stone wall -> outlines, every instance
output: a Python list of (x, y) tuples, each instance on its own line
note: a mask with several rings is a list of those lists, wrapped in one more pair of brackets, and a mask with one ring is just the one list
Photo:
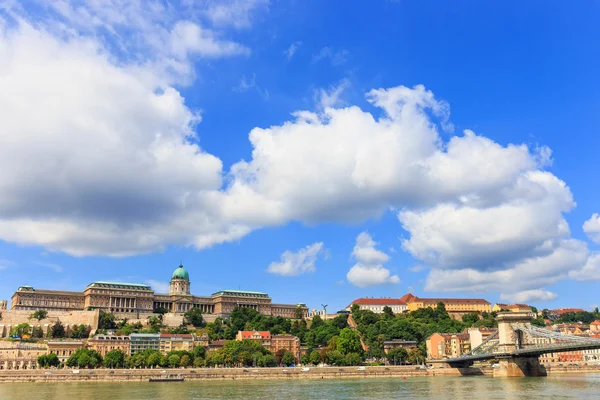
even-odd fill
[(7, 310), (2, 312), (2, 318), (0, 321), (0, 338), (5, 338), (10, 336), (10, 332), (13, 327), (22, 323), (26, 323), (33, 327), (41, 327), (45, 335), (52, 325), (59, 321), (64, 325), (68, 334), (72, 326), (82, 324), (90, 327), (93, 329), (97, 329), (99, 318), (99, 310), (89, 311), (48, 311), (48, 316), (43, 320), (39, 321), (35, 319), (30, 319), (30, 315), (34, 312), (30, 310)]

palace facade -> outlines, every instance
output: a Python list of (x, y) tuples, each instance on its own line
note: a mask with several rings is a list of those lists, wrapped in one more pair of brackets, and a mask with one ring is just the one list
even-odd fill
[(11, 299), (11, 310), (36, 310), (40, 309), (58, 311), (93, 310), (97, 309), (108, 312), (119, 313), (152, 313), (159, 308), (171, 313), (182, 314), (194, 308), (200, 308), (203, 313), (224, 317), (228, 316), (235, 307), (241, 307), (252, 308), (264, 315), (291, 318), (295, 318), (296, 310), (300, 307), (304, 316), (308, 316), (308, 309), (303, 303), (295, 304), (274, 304), (267, 293), (237, 290), (222, 290), (209, 296), (197, 296), (192, 294), (190, 288), (191, 284), (187, 270), (181, 264), (172, 274), (169, 293), (163, 294), (155, 293), (152, 287), (144, 284), (97, 281), (91, 283), (81, 292), (38, 289), (27, 285), (19, 287)]

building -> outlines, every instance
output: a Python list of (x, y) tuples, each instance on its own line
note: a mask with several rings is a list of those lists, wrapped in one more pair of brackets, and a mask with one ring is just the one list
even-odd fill
[(369, 310), (373, 312), (378, 314), (383, 313), (383, 309), (389, 306), (394, 314), (406, 312), (408, 309), (407, 304), (403, 301), (399, 299), (387, 298), (370, 298), (360, 298), (355, 300), (346, 307), (345, 311), (350, 312), (352, 305), (356, 304), (359, 305), (361, 310)]
[(37, 343), (33, 344), (27, 343), (2, 341), (0, 344), (0, 370), (10, 370), (33, 369), (37, 368), (37, 358), (42, 355), (46, 354), (48, 350), (46, 345)]
[(444, 304), (447, 312), (462, 314), (474, 312), (480, 313), (485, 312), (491, 312), (491, 305), (487, 300), (474, 298), (470, 299), (466, 298), (420, 298), (408, 293), (399, 299), (408, 305), (408, 311), (413, 311), (427, 307), (435, 308), (440, 302)]
[(227, 341), (225, 340), (216, 340), (214, 341), (210, 341), (208, 345), (208, 350), (209, 352), (216, 351), (222, 349)]
[(130, 354), (130, 336), (105, 335), (97, 335), (87, 341), (87, 347), (100, 353), (102, 357), (105, 357), (108, 352), (115, 350), (120, 350), (126, 354)]
[(75, 353), (78, 349), (84, 348), (84, 342), (77, 340), (50, 340), (47, 344), (49, 354), (56, 354), (58, 358), (61, 363), (65, 363), (71, 355)]
[(596, 320), (592, 322), (589, 327), (591, 332), (594, 334), (600, 333), (600, 321), (598, 320)]
[(40, 309), (60, 311), (68, 311), (97, 309), (108, 312), (134, 314), (135, 318), (139, 318), (141, 313), (151, 313), (160, 307), (171, 313), (182, 314), (193, 308), (199, 308), (204, 314), (214, 314), (221, 317), (226, 317), (237, 307), (252, 308), (264, 315), (291, 318), (295, 318), (299, 310), (303, 317), (308, 317), (308, 309), (304, 303), (292, 304), (274, 304), (267, 293), (237, 290), (224, 290), (214, 293), (210, 296), (196, 296), (191, 293), (191, 284), (188, 271), (181, 264), (171, 276), (169, 293), (163, 294), (155, 293), (151, 286), (143, 284), (100, 281), (92, 282), (81, 292), (39, 289), (26, 285), (19, 287), (11, 299), (11, 310), (36, 310)]
[(270, 341), (270, 345), (269, 349), (274, 355), (278, 350), (283, 350), (290, 351), (294, 355), (296, 363), (299, 363), (301, 355), (301, 348), (300, 339), (293, 335), (288, 335), (282, 334), (280, 335), (272, 335)]
[(383, 343), (383, 347), (384, 351), (386, 354), (391, 350), (398, 348), (403, 348), (407, 350), (407, 351), (411, 349), (417, 348), (417, 344), (419, 344), (415, 341), (410, 341), (398, 339), (393, 339), (395, 340), (384, 341)]
[(516, 312), (532, 312), (532, 308), (529, 306), (525, 304), (510, 304), (496, 303), (492, 309), (492, 311), (499, 312), (505, 310), (503, 311)]
[(548, 314), (549, 318), (552, 320), (556, 320), (560, 318), (563, 314), (568, 313), (575, 313), (582, 312), (586, 311), (580, 308), (560, 308), (558, 309), (550, 310)]
[(427, 358), (433, 360), (457, 357), (470, 351), (471, 347), (469, 334), (462, 333), (458, 334), (442, 333), (435, 333), (426, 339)]
[(238, 331), (236, 337), (236, 341), (249, 340), (260, 341), (263, 347), (270, 349), (271, 335), (269, 331)]
[(171, 351), (193, 351), (195, 342), (194, 336), (190, 334), (160, 334), (160, 352), (165, 355)]
[(491, 336), (497, 332), (497, 328), (467, 328), (467, 332), (464, 332), (469, 334), (469, 339), (471, 350), (477, 347), (480, 345)]
[(149, 349), (160, 351), (160, 340), (161, 334), (157, 333), (156, 334), (142, 333), (132, 333), (130, 336), (130, 355)]
[(5, 310), (7, 309), (8, 305), (8, 304), (7, 300), (0, 300), (0, 311)]

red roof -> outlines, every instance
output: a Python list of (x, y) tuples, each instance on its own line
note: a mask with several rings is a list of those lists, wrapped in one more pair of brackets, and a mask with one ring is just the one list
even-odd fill
[(560, 315), (567, 313), (574, 312), (572, 313), (579, 312), (584, 312), (585, 310), (578, 308), (559, 308), (561, 309), (552, 310), (556, 313)]
[(591, 323), (589, 324), (592, 325), (600, 325), (600, 320), (596, 320)]
[(474, 304), (491, 304), (487, 300), (483, 299), (469, 298), (471, 299), (459, 298), (420, 298), (409, 293), (401, 297), (400, 300), (406, 303), (416, 302), (417, 301), (421, 301), (425, 303), (436, 303), (440, 302), (444, 303), (449, 302), (458, 302)]
[(270, 339), (271, 335), (269, 331), (240, 331), (242, 339), (253, 339), (254, 336), (259, 335), (263, 339)]
[(178, 338), (193, 339), (193, 336), (190, 334), (175, 334), (161, 333), (160, 337), (163, 338)]
[(406, 303), (400, 299), (390, 298), (360, 298), (355, 300), (350, 304), (367, 305), (405, 305)]

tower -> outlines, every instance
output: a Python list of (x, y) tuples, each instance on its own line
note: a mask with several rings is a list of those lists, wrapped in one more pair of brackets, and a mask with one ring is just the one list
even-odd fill
[(189, 275), (181, 263), (178, 268), (173, 272), (172, 277), (170, 283), (170, 290), (169, 294), (190, 295), (190, 286)]

